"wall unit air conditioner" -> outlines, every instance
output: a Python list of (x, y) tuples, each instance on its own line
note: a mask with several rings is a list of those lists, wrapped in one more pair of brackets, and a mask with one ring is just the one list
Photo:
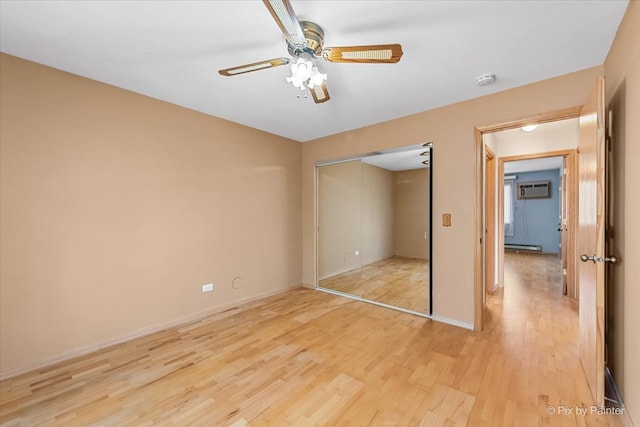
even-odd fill
[(551, 181), (536, 181), (534, 182), (517, 182), (517, 199), (530, 199), (551, 198)]

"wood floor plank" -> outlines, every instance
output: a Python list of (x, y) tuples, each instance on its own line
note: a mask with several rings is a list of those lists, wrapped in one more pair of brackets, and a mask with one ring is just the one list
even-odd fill
[(429, 271), (430, 265), (427, 260), (394, 256), (342, 273), (320, 280), (319, 285), (320, 287), (360, 297), (364, 299), (410, 310), (415, 312), (428, 314), (430, 297), (429, 286)]
[(614, 416), (548, 413), (548, 408), (590, 408), (590, 394), (577, 355), (577, 311), (562, 294), (555, 257), (515, 254), (507, 254), (506, 287), (487, 298), (485, 331), (478, 333), (430, 321), (424, 318), (309, 289), (299, 289), (252, 303), (4, 381), (0, 383), (0, 426), (146, 426), (167, 425), (255, 427), (266, 426), (571, 426), (581, 425), (620, 426), (620, 420)]

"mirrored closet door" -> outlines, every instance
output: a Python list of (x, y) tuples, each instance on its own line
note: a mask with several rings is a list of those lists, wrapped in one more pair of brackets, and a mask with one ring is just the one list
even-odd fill
[(432, 155), (430, 147), (419, 145), (364, 156), (346, 161), (328, 162), (317, 166), (317, 265), (317, 288), (422, 315), (429, 315), (431, 311), (430, 284), (431, 170)]

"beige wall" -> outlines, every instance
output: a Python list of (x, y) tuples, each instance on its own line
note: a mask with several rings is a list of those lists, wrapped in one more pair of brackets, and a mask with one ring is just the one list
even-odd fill
[[(301, 146), (295, 142), (2, 54), (0, 62), (1, 247), (0, 363), (3, 375), (83, 351), (242, 301), (281, 291), (301, 283)], [(200, 285), (213, 282), (215, 291), (203, 295)], [(233, 290), (230, 282), (239, 275), (242, 287)]]
[(422, 168), (413, 170), (399, 171), (394, 173), (394, 205), (395, 255), (428, 260), (429, 256), (429, 243), (428, 239), (429, 225), (429, 168)]
[(393, 210), (393, 175), (391, 171), (355, 160), (318, 167), (318, 220), (319, 232), (318, 245), (319, 251), (318, 266), (319, 280), (344, 272), (393, 256), (394, 245)]
[(352, 161), (323, 166), (318, 169), (318, 217), (319, 235), (318, 244), (320, 256), (318, 260), (319, 280), (344, 272), (362, 267), (362, 170), (360, 160)]
[(312, 285), (315, 275), (314, 207), (314, 162), (333, 159), (429, 141), (434, 141), (434, 151), (437, 155), (433, 174), (433, 216), (439, 219), (443, 213), (452, 213), (452, 226), (444, 228), (436, 221), (433, 231), (433, 250), (431, 262), (434, 266), (433, 279), (434, 318), (467, 326), (473, 323), (474, 316), (473, 307), (475, 212), (474, 127), (491, 125), (582, 104), (597, 77), (603, 73), (602, 66), (588, 69), (488, 96), (482, 96), (482, 89), (478, 89), (479, 98), (319, 139), (303, 144), (302, 184), (303, 188), (303, 283)]
[(640, 225), (637, 220), (640, 216), (640, 192), (637, 185), (640, 181), (640, 170), (636, 162), (640, 157), (640, 2), (631, 1), (605, 63), (607, 102), (613, 113), (612, 127), (613, 163), (611, 178), (613, 182), (611, 216), (613, 239), (609, 252), (621, 258), (621, 262), (613, 268), (613, 284), (609, 286), (608, 303), (608, 330), (609, 364), (615, 380), (622, 393), (627, 409), (635, 424), (640, 425), (640, 336), (637, 329), (640, 319), (638, 304), (640, 300), (640, 265), (637, 261), (640, 253)]
[(318, 168), (318, 220), (319, 232), (318, 243), (319, 253), (318, 264), (319, 280), (397, 255), (415, 258), (428, 259), (429, 246), (424, 234), (428, 234), (429, 214), (429, 169), (395, 172), (365, 163), (358, 160), (327, 165)]
[(363, 183), (362, 192), (363, 214), (362, 220), (363, 240), (363, 266), (368, 264), (391, 257), (394, 253), (394, 175), (392, 171), (364, 163), (362, 163)]

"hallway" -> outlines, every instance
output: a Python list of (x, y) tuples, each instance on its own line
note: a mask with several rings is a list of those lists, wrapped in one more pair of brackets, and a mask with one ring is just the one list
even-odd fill
[[(511, 411), (521, 415), (530, 414), (523, 418), (530, 421), (537, 417), (538, 424), (565, 425), (588, 425), (596, 421), (591, 414), (590, 394), (578, 355), (578, 304), (562, 294), (561, 266), (559, 258), (553, 255), (507, 252), (505, 256), (505, 287), (488, 296), (485, 311), (485, 329), (496, 341), (495, 362), (488, 366), (483, 384), (494, 389), (487, 394), (501, 404), (495, 404), (493, 410), (504, 410), (506, 414)], [(607, 416), (608, 425), (621, 425), (616, 416)], [(585, 416), (576, 415), (577, 410), (587, 409)], [(555, 412), (547, 418), (543, 411)], [(536, 425), (527, 421), (526, 425)], [(568, 414), (571, 409), (575, 414)]]
[(521, 252), (506, 251), (504, 264), (505, 272), (505, 284), (503, 298), (503, 304), (512, 309), (520, 310), (524, 307), (535, 310), (554, 310), (558, 316), (566, 314), (563, 310), (572, 308), (575, 316), (575, 325), (577, 329), (577, 304), (568, 298), (562, 298), (562, 282), (561, 261), (557, 255)]

